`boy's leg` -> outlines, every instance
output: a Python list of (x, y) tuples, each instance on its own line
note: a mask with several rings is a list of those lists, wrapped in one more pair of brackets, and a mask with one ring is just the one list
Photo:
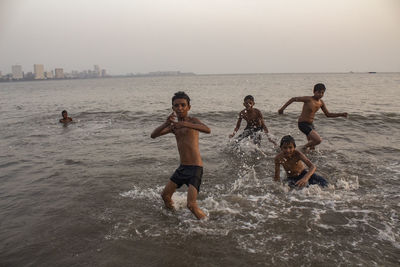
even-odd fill
[(170, 179), (163, 190), (163, 191), (161, 195), (166, 207), (173, 210), (174, 208), (172, 198), (173, 193), (176, 191), (177, 185), (173, 182)]
[(322, 138), (319, 135), (315, 130), (313, 130), (307, 135), (308, 143), (303, 147), (307, 148), (311, 148), (309, 149), (316, 148), (314, 147), (322, 142)]
[(197, 200), (197, 196), (198, 192), (196, 188), (193, 185), (189, 184), (187, 199), (187, 206), (190, 211), (199, 219), (203, 219), (207, 217), (206, 216), (202, 210), (198, 207)]

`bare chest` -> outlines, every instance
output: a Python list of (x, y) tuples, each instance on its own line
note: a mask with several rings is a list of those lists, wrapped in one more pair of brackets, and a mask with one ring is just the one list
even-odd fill
[(309, 101), (304, 105), (306, 111), (311, 112), (309, 113), (314, 113), (318, 111), (320, 108), (322, 103), (320, 102), (322, 101), (313, 100), (313, 99)]
[(298, 175), (304, 168), (304, 166), (301, 160), (297, 159), (283, 159), (282, 158), (281, 163), (287, 173), (291, 176)]

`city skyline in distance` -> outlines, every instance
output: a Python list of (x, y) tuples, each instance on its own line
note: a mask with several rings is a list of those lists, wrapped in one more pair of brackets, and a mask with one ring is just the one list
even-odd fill
[(59, 79), (65, 79), (88, 78), (96, 78), (111, 77), (107, 74), (106, 69), (101, 69), (99, 65), (93, 65), (93, 69), (81, 70), (82, 71), (74, 70), (69, 72), (65, 72), (63, 68), (58, 67), (53, 69), (45, 68), (44, 64), (33, 64), (33, 71), (25, 71), (22, 65), (15, 64), (11, 66), (11, 73), (3, 73), (0, 69), (0, 81), (7, 81), (30, 80), (36, 80)]

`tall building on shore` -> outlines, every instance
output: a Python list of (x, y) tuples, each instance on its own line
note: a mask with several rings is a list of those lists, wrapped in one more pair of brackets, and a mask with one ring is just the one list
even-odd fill
[(45, 79), (44, 71), (44, 67), (43, 64), (34, 64), (34, 75), (35, 79)]
[(94, 65), (94, 74), (93, 72), (94, 76), (95, 77), (101, 77), (101, 71), (99, 65)]
[(57, 79), (61, 79), (65, 78), (63, 70), (63, 68), (56, 68), (55, 71), (55, 78)]
[(48, 79), (53, 79), (54, 77), (53, 71), (46, 71), (45, 73), (45, 77)]
[(23, 79), (23, 77), (22, 66), (20, 65), (13, 65), (12, 68), (12, 79)]

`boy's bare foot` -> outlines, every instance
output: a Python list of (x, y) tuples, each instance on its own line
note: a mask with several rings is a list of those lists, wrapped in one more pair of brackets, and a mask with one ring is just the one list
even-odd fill
[(165, 207), (170, 210), (175, 211), (175, 208), (173, 204), (173, 201), (171, 200), (164, 199)]

